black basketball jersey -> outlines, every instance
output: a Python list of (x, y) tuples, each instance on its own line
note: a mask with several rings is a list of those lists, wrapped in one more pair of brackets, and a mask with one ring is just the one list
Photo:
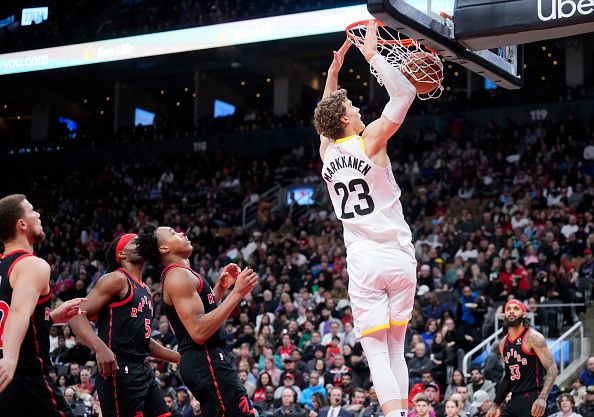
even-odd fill
[(146, 284), (133, 278), (125, 269), (121, 268), (117, 270), (125, 275), (128, 281), (128, 291), (125, 297), (121, 300), (114, 299), (98, 312), (98, 334), (101, 339), (115, 354), (119, 358), (137, 361), (144, 361), (150, 354), (149, 346), (151, 333), (151, 325), (153, 313), (153, 308), (150, 290)]
[(509, 334), (505, 336), (503, 350), (503, 357), (506, 368), (506, 373), (510, 380), (511, 393), (523, 393), (531, 391), (535, 391), (539, 395), (543, 385), (545, 370), (536, 353), (527, 351), (524, 346), (526, 336), (531, 329), (527, 328), (515, 339), (510, 339)]
[[(49, 355), (49, 340), (51, 292), (46, 295), (40, 297), (30, 319), (28, 328), (21, 346), (16, 371), (16, 375), (45, 375), (51, 367)], [(33, 255), (25, 250), (17, 250), (10, 253), (0, 255), (0, 358), (3, 357), (2, 346), (2, 337), (11, 302), (13, 291), (9, 281), (10, 273), (18, 261)]]
[[(208, 349), (220, 347), (225, 347), (226, 343), (226, 337), (225, 332), (222, 326), (210, 337), (204, 345), (199, 345), (192, 339), (178, 315), (174, 307), (164, 302), (164, 310), (178, 342), (178, 351), (181, 353), (193, 347), (203, 348), (205, 347)], [(202, 301), (204, 308), (206, 314), (214, 310), (218, 305), (211, 287), (208, 282), (192, 269), (183, 265), (177, 264), (171, 264), (166, 267), (162, 274), (162, 282), (163, 288), (168, 273), (175, 268), (183, 268), (188, 270), (196, 276), (200, 282), (197, 291)]]

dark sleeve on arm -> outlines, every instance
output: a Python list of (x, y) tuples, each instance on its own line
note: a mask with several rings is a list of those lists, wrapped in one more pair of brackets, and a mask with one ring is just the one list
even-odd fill
[(510, 381), (509, 377), (507, 373), (507, 367), (504, 367), (504, 374), (501, 381), (497, 386), (497, 390), (495, 398), (494, 403), (499, 406), (505, 399), (511, 388), (510, 385)]

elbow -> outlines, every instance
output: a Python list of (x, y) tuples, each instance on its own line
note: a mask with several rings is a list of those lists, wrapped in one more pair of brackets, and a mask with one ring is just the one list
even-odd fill
[(208, 338), (203, 332), (197, 331), (195, 331), (190, 334), (190, 335), (192, 339), (195, 343), (200, 345), (204, 345), (208, 339)]

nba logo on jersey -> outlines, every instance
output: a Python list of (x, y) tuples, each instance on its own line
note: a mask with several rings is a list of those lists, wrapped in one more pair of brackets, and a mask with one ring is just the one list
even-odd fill
[(210, 292), (207, 296), (209, 304), (214, 304), (215, 300), (214, 299), (214, 295), (211, 293)]
[(48, 321), (49, 321), (50, 317), (50, 309), (51, 308), (47, 307), (45, 309), (45, 320)]

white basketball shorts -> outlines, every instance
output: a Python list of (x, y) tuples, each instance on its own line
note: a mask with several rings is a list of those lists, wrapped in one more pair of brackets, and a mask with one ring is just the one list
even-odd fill
[(357, 338), (394, 326), (406, 325), (411, 317), (416, 289), (416, 271), (417, 263), (413, 243), (400, 247), (397, 242), (379, 242), (368, 240), (364, 240), (350, 244), (347, 248), (347, 268), (349, 276), (349, 286), (348, 291), (352, 306), (355, 332)]

